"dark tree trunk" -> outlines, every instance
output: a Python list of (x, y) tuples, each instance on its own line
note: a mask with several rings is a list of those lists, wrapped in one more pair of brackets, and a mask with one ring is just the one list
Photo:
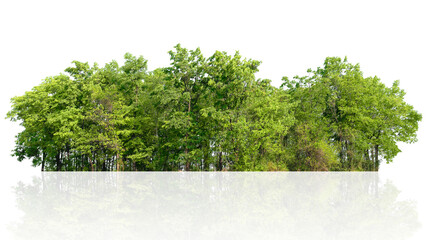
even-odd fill
[[(189, 171), (190, 169), (190, 162), (188, 158), (188, 151), (187, 144), (186, 142), (185, 156), (186, 158), (185, 171)], [(187, 138), (187, 133), (186, 135), (186, 140)]]
[(116, 155), (116, 171), (120, 171), (121, 169), (120, 156), (118, 152)]
[(220, 150), (219, 156), (218, 167), (218, 171), (222, 171), (223, 167), (222, 157), (222, 153)]
[[(190, 169), (190, 162), (188, 156), (188, 134), (189, 128), (186, 133), (185, 142), (186, 146), (185, 147), (185, 156), (186, 160), (185, 171), (189, 171)], [(191, 106), (191, 99), (189, 99), (188, 106), (188, 115), (190, 119)], [(190, 128), (190, 120), (189, 120), (188, 124)]]
[(209, 141), (208, 141), (206, 142), (205, 143), (204, 156), (202, 169), (200, 170), (208, 171), (209, 169), (209, 163), (208, 158), (209, 160)]
[(162, 170), (166, 171), (168, 168), (169, 153), (169, 149), (167, 147), (166, 149), (166, 157), (164, 163), (164, 169)]
[[(69, 168), (70, 170), (70, 147), (67, 143), (66, 148), (66, 154), (67, 158), (66, 165), (66, 170), (65, 168), (66, 172)], [(71, 168), (73, 167), (71, 164)]]
[(42, 162), (41, 171), (45, 171), (45, 164), (46, 158), (46, 154), (44, 151), (42, 154)]
[(370, 160), (369, 149), (366, 149), (365, 154), (365, 158), (366, 164), (363, 165), (365, 166), (363, 170), (368, 171), (370, 170), (370, 164), (369, 166)]
[(377, 145), (375, 145), (375, 171), (378, 171), (379, 167), (379, 155), (378, 157), (379, 153), (379, 146)]
[(92, 161), (91, 157), (88, 157), (89, 163), (90, 161), (91, 171), (94, 171), (94, 165)]
[(60, 153), (59, 151), (56, 155), (56, 159), (57, 171), (61, 171), (61, 162), (60, 157)]

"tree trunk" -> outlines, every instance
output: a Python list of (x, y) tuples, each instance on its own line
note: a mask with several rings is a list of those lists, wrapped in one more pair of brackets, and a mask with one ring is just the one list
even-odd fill
[(188, 158), (188, 154), (187, 141), (187, 136), (188, 136), (186, 132), (186, 143), (185, 156), (186, 160), (185, 167), (185, 171), (189, 171), (190, 169), (190, 163)]
[(378, 156), (379, 152), (379, 146), (377, 145), (375, 145), (375, 171), (378, 171), (379, 167), (379, 160)]
[[(186, 160), (185, 171), (189, 171), (190, 169), (190, 162), (188, 156), (188, 131), (190, 130), (188, 129), (186, 133), (185, 142), (186, 146), (185, 147), (185, 156)], [(188, 116), (190, 119), (191, 103), (191, 99), (190, 97), (188, 104)], [(190, 120), (189, 118), (188, 123), (189, 128), (190, 128)]]
[(218, 171), (222, 171), (223, 167), (222, 164), (223, 166), (222, 159), (222, 151), (220, 151), (219, 156), (218, 167)]
[(116, 155), (116, 171), (120, 171), (121, 169), (121, 167), (120, 156), (118, 152)]
[(206, 141), (204, 145), (205, 145), (204, 151), (203, 164), (202, 168), (201, 170), (205, 171), (209, 171), (209, 160), (208, 162), (209, 156), (209, 141)]
[(57, 171), (61, 171), (61, 164), (60, 157), (60, 153), (59, 151), (56, 155), (56, 161), (57, 167)]
[(70, 165), (70, 152), (68, 151), (70, 151), (68, 147), (67, 150), (67, 169), (69, 169), (69, 165), (70, 167), (69, 163)]
[[(185, 171), (190, 171), (190, 162), (188, 158), (186, 157), (187, 161), (186, 159)], [(186, 156), (187, 156), (187, 150), (186, 152)]]
[(41, 170), (43, 173), (45, 166), (46, 153), (44, 151), (42, 154), (42, 163)]
[(367, 165), (365, 163), (364, 166), (366, 166), (368, 167), (366, 167), (362, 170), (368, 171), (370, 170), (370, 166), (368, 165), (370, 162), (370, 160), (369, 149), (366, 149), (365, 154), (365, 160), (367, 163)]
[(90, 161), (91, 171), (94, 171), (94, 167), (93, 163), (90, 156), (89, 158), (88, 156), (89, 163)]
[(163, 168), (163, 171), (167, 171), (168, 167), (169, 153), (169, 149), (167, 146), (165, 153), (166, 151), (166, 155)]

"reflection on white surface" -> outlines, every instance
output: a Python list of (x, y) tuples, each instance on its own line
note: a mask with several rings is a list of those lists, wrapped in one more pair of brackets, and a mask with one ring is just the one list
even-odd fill
[(146, 173), (44, 173), (30, 184), (19, 183), (15, 188), (18, 208), (24, 213), (21, 219), (9, 225), (9, 230), (16, 239), (409, 239), (420, 226), (415, 203), (396, 199), (400, 191), (390, 182), (381, 183), (377, 173), (179, 173)]

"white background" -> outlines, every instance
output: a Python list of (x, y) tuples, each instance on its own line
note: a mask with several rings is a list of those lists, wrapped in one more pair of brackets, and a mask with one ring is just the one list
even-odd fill
[[(407, 93), (405, 100), (423, 114), (418, 135), (419, 142), (412, 145), (401, 144), (402, 153), (397, 156), (392, 164), (381, 166), (380, 174), (395, 183), (398, 188), (403, 190), (403, 196), (428, 202), (421, 178), (425, 179), (428, 163), (426, 153), (428, 132), (426, 127), (427, 109), (428, 26), (427, 1), (266, 1), (116, 1), (16, 1), (0, 0), (0, 76), (1, 80), (0, 97), (0, 163), (0, 187), (7, 190), (19, 180), (30, 181), (32, 175), (39, 173), (40, 169), (31, 167), (29, 161), (20, 163), (10, 156), (14, 143), (14, 137), (20, 129), (17, 124), (3, 119), (10, 108), (10, 98), (24, 93), (40, 83), (43, 78), (58, 74), (71, 65), (72, 60), (103, 64), (114, 59), (121, 62), (126, 51), (149, 59), (149, 70), (169, 65), (168, 51), (178, 43), (189, 49), (200, 47), (206, 58), (216, 50), (226, 51), (232, 55), (236, 49), (245, 57), (263, 61), (257, 77), (271, 79), (276, 86), (280, 86), (282, 76), (305, 75), (306, 69), (321, 66), (326, 56), (348, 57), (348, 62), (360, 64), (365, 76), (379, 76), (389, 87), (396, 78), (401, 81), (401, 86)], [(0, 214), (7, 217), (0, 220), (2, 225), (14, 216), (11, 210), (15, 200), (13, 194), (6, 194), (0, 197)], [(418, 204), (421, 220), (426, 222), (427, 216), (422, 213), (428, 211), (426, 205)]]

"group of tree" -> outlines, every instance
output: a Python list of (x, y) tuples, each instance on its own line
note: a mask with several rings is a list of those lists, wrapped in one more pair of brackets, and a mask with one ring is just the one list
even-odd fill
[(41, 170), (72, 171), (170, 171), (182, 170), (211, 171), (317, 171), (328, 170), (343, 171), (354, 170), (377, 171), (381, 160), (391, 161), (399, 152), (397, 142), (415, 142), (418, 123), (423, 117), (404, 101), (405, 92), (400, 89), (398, 80), (390, 87), (385, 86), (378, 77), (364, 77), (358, 64), (354, 65), (336, 57), (326, 58), (323, 67), (308, 71), (308, 75), (291, 79), (284, 77), (281, 87), (274, 87), (269, 79), (256, 79), (255, 75), (261, 62), (244, 58), (237, 52), (233, 55), (218, 51), (206, 59), (199, 49), (189, 50), (178, 45), (169, 53), (171, 61), (170, 66), (147, 71), (147, 59), (126, 53), (122, 67), (115, 60), (102, 67), (76, 61), (62, 74), (44, 79), (42, 83), (23, 95), (11, 99), (12, 108), (6, 117), (13, 121), (19, 121), (24, 130), (17, 135), (13, 154), (18, 160), (31, 159), (34, 166), (41, 166)]

